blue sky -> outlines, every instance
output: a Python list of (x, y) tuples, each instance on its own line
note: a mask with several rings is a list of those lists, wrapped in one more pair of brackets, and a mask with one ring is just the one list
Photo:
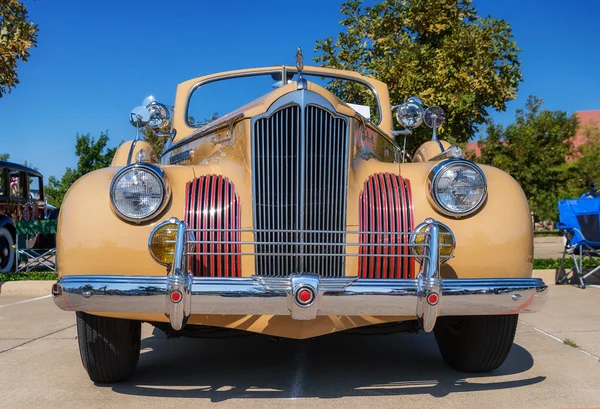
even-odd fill
[[(135, 132), (127, 120), (130, 109), (140, 104), (145, 96), (152, 94), (165, 103), (173, 103), (176, 84), (198, 75), (232, 69), (280, 64), (293, 64), (295, 46), (302, 46), (307, 64), (314, 56), (315, 40), (337, 35), (341, 0), (306, 0), (295, 2), (269, 1), (111, 1), (87, 1), (37, 0), (26, 1), (30, 16), (40, 27), (38, 47), (32, 50), (29, 62), (18, 67), (21, 83), (9, 94), (0, 99), (0, 153), (8, 151), (15, 162), (30, 161), (47, 176), (61, 176), (67, 166), (76, 167), (74, 145), (76, 133), (89, 133), (97, 137), (101, 131), (108, 130), (112, 146), (133, 137)], [(586, 0), (569, 2), (553, 0), (473, 0), (480, 14), (506, 19), (511, 25), (521, 52), (523, 78), (518, 98), (509, 104), (507, 112), (491, 114), (498, 123), (510, 123), (516, 109), (523, 106), (528, 95), (534, 94), (545, 100), (547, 109), (573, 111), (600, 109), (600, 37), (599, 33), (600, 1)]]

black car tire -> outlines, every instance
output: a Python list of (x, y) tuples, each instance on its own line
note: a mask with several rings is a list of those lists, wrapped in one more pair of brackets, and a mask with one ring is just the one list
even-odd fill
[(462, 372), (487, 372), (495, 369), (504, 363), (511, 349), (514, 339), (519, 315), (513, 315), (481, 316), (447, 317), (439, 317), (434, 330), (436, 340), (442, 356), (446, 363), (453, 368)]
[(92, 381), (99, 383), (114, 383), (127, 380), (133, 375), (140, 355), (141, 329), (141, 322), (130, 320), (96, 316), (81, 312), (77, 312), (77, 329), (80, 353), (83, 365)]
[(15, 263), (15, 255), (14, 240), (12, 234), (6, 228), (2, 227), (0, 230), (0, 273), (4, 273), (12, 271)]

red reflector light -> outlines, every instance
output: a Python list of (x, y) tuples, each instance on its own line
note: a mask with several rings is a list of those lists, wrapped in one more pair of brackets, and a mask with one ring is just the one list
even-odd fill
[(182, 299), (182, 295), (180, 291), (173, 291), (170, 296), (172, 302), (174, 303), (178, 303)]
[(299, 291), (298, 295), (298, 299), (302, 302), (306, 303), (310, 301), (312, 297), (312, 295), (311, 291), (304, 289), (303, 289)]
[(437, 293), (430, 293), (427, 298), (428, 303), (431, 305), (436, 305), (439, 300), (439, 297)]

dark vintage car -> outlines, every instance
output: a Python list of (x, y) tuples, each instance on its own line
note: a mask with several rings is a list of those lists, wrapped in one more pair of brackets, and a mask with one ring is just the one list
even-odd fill
[[(23, 220), (39, 220), (47, 218), (56, 218), (57, 209), (47, 204), (44, 196), (43, 177), (40, 172), (31, 168), (15, 163), (0, 161), (0, 272), (9, 272), (15, 267), (16, 259), (15, 253), (16, 233), (16, 222)], [(33, 246), (39, 244), (44, 240), (44, 246), (48, 246), (48, 241), (54, 238), (42, 237), (29, 237), (28, 245)]]

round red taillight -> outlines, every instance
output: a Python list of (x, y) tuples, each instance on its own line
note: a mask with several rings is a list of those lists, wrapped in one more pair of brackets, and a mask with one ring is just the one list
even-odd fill
[(308, 290), (304, 289), (299, 291), (298, 296), (299, 300), (306, 303), (310, 301), (312, 297), (312, 293)]
[(427, 296), (427, 300), (430, 305), (435, 305), (438, 303), (439, 299), (439, 297), (437, 293), (431, 293)]
[(171, 300), (173, 303), (177, 303), (181, 301), (182, 297), (182, 295), (180, 291), (176, 290), (176, 291), (171, 292), (170, 296)]

